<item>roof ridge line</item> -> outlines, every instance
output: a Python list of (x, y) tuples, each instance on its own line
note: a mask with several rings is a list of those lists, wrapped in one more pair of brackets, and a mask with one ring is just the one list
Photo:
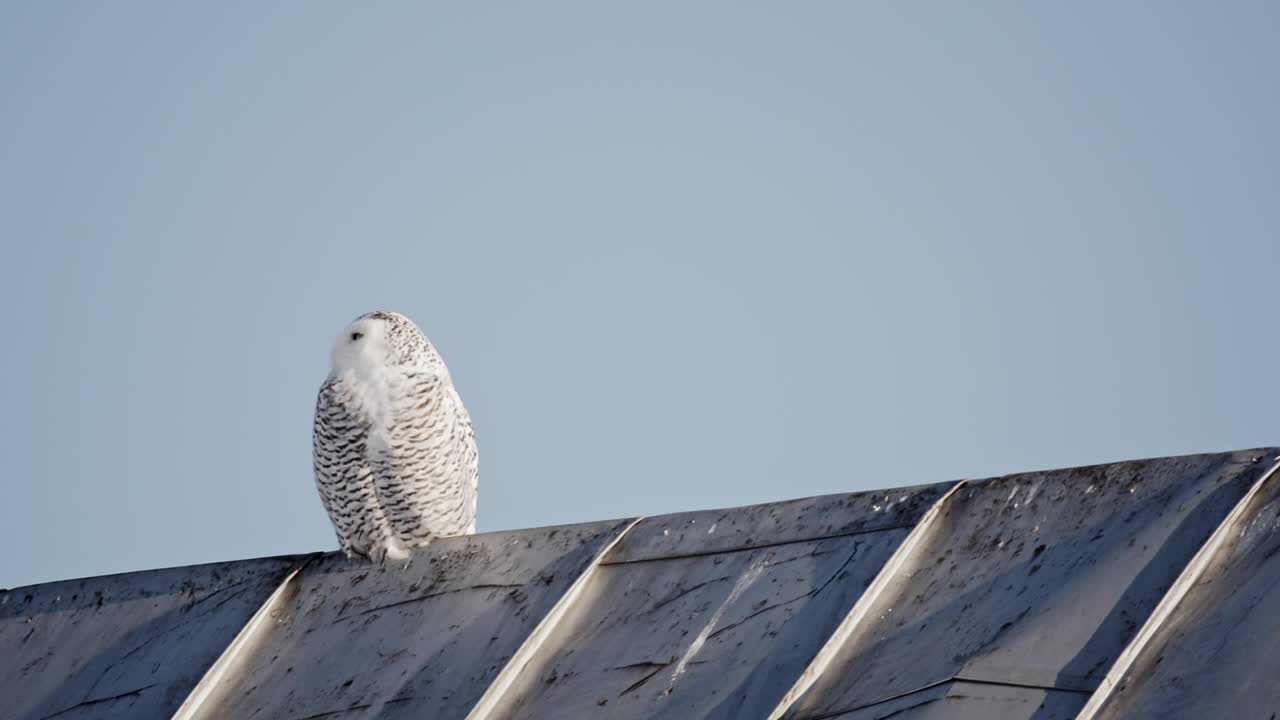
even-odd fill
[(667, 555), (657, 555), (627, 560), (603, 560), (601, 565), (624, 565), (710, 556), (725, 553), (744, 552), (770, 548), (799, 543), (817, 542), (915, 527), (917, 523), (901, 523), (872, 528), (866, 528), (839, 533), (808, 536), (800, 535), (793, 538), (771, 542), (752, 544), (694, 552), (678, 553)]

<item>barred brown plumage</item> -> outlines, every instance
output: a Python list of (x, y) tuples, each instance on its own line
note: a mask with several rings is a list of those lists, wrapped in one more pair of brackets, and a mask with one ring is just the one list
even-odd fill
[(331, 371), (317, 394), (313, 441), (315, 476), (322, 502), (332, 521), (341, 549), (351, 556), (360, 555), (377, 561), (408, 558), (409, 550), (436, 537), (475, 533), (478, 486), (478, 456), (471, 421), (442, 358), (418, 326), (399, 313), (375, 312), (361, 316), (338, 336), (333, 351)]

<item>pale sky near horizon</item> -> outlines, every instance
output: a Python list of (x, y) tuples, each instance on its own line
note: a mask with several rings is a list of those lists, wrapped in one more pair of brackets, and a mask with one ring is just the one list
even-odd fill
[(1280, 265), (1280, 49), (1276, 3), (530, 3), (0, 3), (0, 224), (7, 331), (0, 358), (0, 455), (6, 462), (0, 506), (0, 588), (64, 578), (337, 547), (311, 479), (310, 419), (333, 337), (357, 314), (396, 309), (417, 320), (442, 351), (476, 423), (481, 457), (480, 530), (486, 531), (723, 506), (1143, 457), (1279, 444), (1275, 274)]

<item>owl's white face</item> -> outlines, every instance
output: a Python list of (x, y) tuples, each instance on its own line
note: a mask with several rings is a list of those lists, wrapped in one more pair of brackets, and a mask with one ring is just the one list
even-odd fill
[(359, 376), (368, 377), (386, 367), (390, 353), (388, 345), (388, 325), (386, 321), (374, 318), (360, 318), (353, 322), (336, 338), (331, 357), (333, 375), (341, 375), (351, 370)]

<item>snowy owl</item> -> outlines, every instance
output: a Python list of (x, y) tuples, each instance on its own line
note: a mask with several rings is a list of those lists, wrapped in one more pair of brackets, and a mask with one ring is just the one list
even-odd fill
[(410, 548), (427, 544), (432, 538), (475, 533), (478, 485), (478, 456), (470, 418), (457, 393), (443, 359), (415, 323), (395, 312), (372, 312), (355, 319), (336, 339), (331, 358), (331, 371), (319, 391), (314, 421), (313, 454), (315, 474), (320, 496), (334, 526), (340, 547), (349, 557), (359, 555), (379, 562), (408, 558)]

